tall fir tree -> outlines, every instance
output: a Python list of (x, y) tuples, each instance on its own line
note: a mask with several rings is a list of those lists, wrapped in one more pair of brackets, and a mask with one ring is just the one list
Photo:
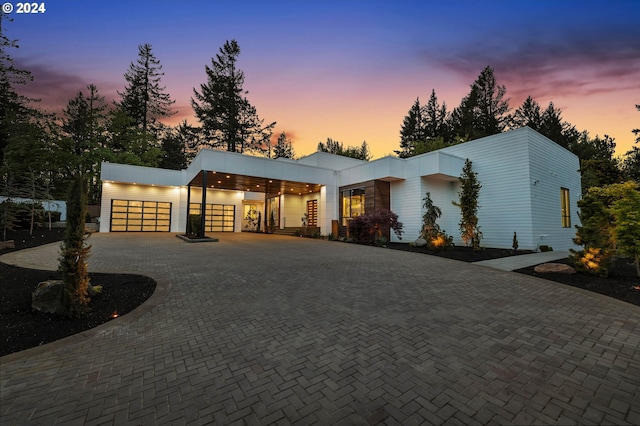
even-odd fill
[(447, 142), (450, 137), (448, 126), (448, 115), (446, 105), (444, 102), (440, 106), (434, 89), (433, 88), (428, 103), (423, 107), (422, 118), (422, 123), (424, 138), (433, 139), (440, 137)]
[(583, 195), (592, 187), (600, 187), (617, 183), (622, 182), (624, 176), (618, 160), (615, 156), (615, 150), (616, 144), (614, 139), (607, 135), (602, 138), (598, 136), (591, 138), (585, 130), (572, 151), (580, 158), (580, 171), (582, 175), (581, 181)]
[(521, 106), (515, 111), (511, 119), (511, 127), (515, 128), (528, 127), (534, 130), (538, 131), (541, 129), (543, 122), (541, 107), (531, 96), (528, 96)]
[[(632, 133), (636, 136), (635, 143), (639, 143), (640, 145), (640, 128), (637, 128), (632, 130)], [(640, 112), (640, 104), (636, 104), (635, 106), (636, 110)]]
[(493, 68), (486, 66), (471, 86), (469, 94), (463, 98), (460, 105), (453, 110), (450, 119), (450, 124), (454, 134), (465, 135), (471, 140), (504, 132), (509, 120), (509, 106), (508, 99), (505, 99), (506, 87), (497, 84)]
[(191, 160), (195, 157), (199, 143), (199, 129), (189, 125), (185, 119), (177, 126), (166, 131), (162, 139), (162, 156), (160, 160), (159, 167), (167, 169), (180, 170), (185, 169), (190, 164)]
[(161, 82), (163, 75), (162, 66), (152, 51), (152, 46), (148, 44), (138, 45), (138, 57), (136, 61), (131, 63), (124, 76), (127, 83), (123, 92), (118, 92), (120, 99), (111, 112), (109, 127), (111, 138), (111, 144), (117, 161), (124, 163), (156, 167), (159, 163), (161, 155), (160, 139), (164, 130), (161, 120), (174, 114), (172, 110), (173, 101)]
[(273, 149), (273, 153), (272, 158), (284, 158), (295, 159), (295, 152), (293, 148), (291, 140), (287, 138), (285, 132), (282, 132), (278, 138), (277, 142)]
[(405, 117), (402, 124), (400, 132), (400, 150), (395, 152), (401, 158), (407, 158), (412, 156), (415, 142), (423, 140), (425, 136), (423, 129), (422, 108), (420, 104), (419, 98), (417, 98)]
[(166, 91), (166, 87), (161, 85), (161, 79), (164, 75), (160, 61), (155, 57), (150, 44), (143, 44), (138, 46), (138, 57), (136, 61), (131, 63), (124, 76), (127, 84), (123, 93), (118, 92), (121, 98), (120, 105), (131, 119), (133, 124), (141, 129), (146, 138), (158, 138), (162, 125), (160, 120), (173, 115), (172, 106), (175, 102)]
[(267, 125), (259, 118), (256, 110), (246, 97), (247, 92), (243, 90), (244, 74), (237, 66), (237, 62), (240, 52), (240, 48), (236, 40), (225, 42), (219, 53), (211, 61), (211, 66), (206, 65), (207, 82), (200, 85), (200, 92), (194, 88), (191, 103), (198, 120), (202, 123), (202, 129), (207, 145), (212, 148), (225, 149), (232, 152), (259, 151), (267, 145), (276, 122)]
[(0, 12), (0, 168), (2, 168), (2, 180), (8, 179), (7, 173), (12, 173), (12, 169), (24, 168), (25, 164), (7, 164), (5, 156), (8, 149), (17, 152), (27, 151), (26, 142), (32, 145), (42, 143), (42, 132), (47, 126), (43, 124), (46, 120), (42, 113), (33, 106), (36, 100), (29, 98), (18, 93), (17, 88), (24, 85), (33, 80), (33, 76), (28, 70), (24, 70), (17, 67), (11, 55), (11, 50), (19, 48), (17, 40), (9, 39), (5, 34), (5, 23), (13, 21), (6, 13)]
[[(640, 147), (634, 145), (630, 150), (625, 153), (623, 160), (622, 166), (624, 174), (626, 179), (635, 181), (635, 182), (640, 184)], [(635, 143), (640, 144), (640, 128), (632, 129), (632, 133), (636, 136)], [(635, 105), (636, 110), (640, 112), (640, 104)]]
[(66, 176), (70, 177), (78, 173), (83, 174), (88, 181), (88, 195), (89, 203), (94, 204), (99, 203), (101, 198), (100, 167), (101, 162), (112, 159), (112, 153), (107, 144), (107, 105), (95, 85), (91, 84), (86, 88), (87, 93), (78, 92), (74, 98), (70, 100), (63, 112), (62, 124), (61, 128), (63, 133), (57, 143), (55, 157), (61, 170), (65, 171)]

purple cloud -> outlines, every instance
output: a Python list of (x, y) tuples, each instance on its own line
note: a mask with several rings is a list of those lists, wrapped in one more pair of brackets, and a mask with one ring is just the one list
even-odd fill
[(571, 33), (544, 39), (531, 39), (520, 42), (506, 37), (502, 40), (491, 40), (464, 47), (454, 53), (439, 53), (437, 61), (439, 66), (468, 78), (470, 84), (486, 65), (493, 67), (499, 84), (503, 84), (507, 87), (509, 96), (521, 100), (528, 96), (545, 99), (569, 95), (588, 95), (604, 92), (613, 92), (640, 89), (640, 37), (636, 31), (611, 31), (604, 34), (595, 32), (585, 34)]
[(51, 68), (38, 62), (22, 59), (16, 59), (15, 62), (17, 68), (30, 71), (33, 77), (32, 81), (23, 86), (17, 87), (17, 89), (22, 95), (41, 100), (41, 105), (46, 108), (57, 112), (62, 110), (73, 97), (80, 91), (86, 92), (86, 89), (89, 84), (96, 84), (100, 94), (105, 97), (105, 102), (111, 104), (117, 97), (117, 90), (119, 89), (115, 84), (108, 82), (89, 81), (82, 77), (76, 74)]

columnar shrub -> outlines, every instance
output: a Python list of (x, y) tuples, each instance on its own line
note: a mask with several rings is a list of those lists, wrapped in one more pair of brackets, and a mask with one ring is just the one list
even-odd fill
[(466, 245), (473, 247), (474, 250), (479, 250), (482, 233), (478, 224), (478, 218), (477, 214), (479, 206), (478, 204), (479, 192), (482, 187), (476, 173), (472, 168), (472, 162), (467, 159), (463, 168), (462, 174), (459, 179), (461, 185), (458, 194), (459, 198), (458, 202), (452, 201), (453, 205), (459, 207), (461, 211), (461, 218), (459, 225), (461, 237)]
[(85, 219), (87, 211), (87, 187), (82, 175), (78, 174), (74, 177), (67, 196), (67, 219), (64, 239), (61, 245), (61, 254), (59, 269), (64, 283), (64, 287), (61, 293), (61, 314), (70, 317), (77, 317), (86, 311), (89, 300), (88, 293), (89, 279), (86, 260), (89, 256), (90, 246), (86, 245)]

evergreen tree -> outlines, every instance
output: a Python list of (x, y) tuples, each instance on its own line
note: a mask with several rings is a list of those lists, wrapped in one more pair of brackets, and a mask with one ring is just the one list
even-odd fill
[(541, 107), (530, 95), (514, 113), (511, 120), (511, 127), (515, 128), (528, 127), (539, 132), (542, 127), (543, 123)]
[(207, 141), (207, 146), (214, 148), (222, 148), (232, 152), (257, 151), (263, 149), (270, 139), (275, 122), (265, 126), (263, 120), (259, 119), (256, 109), (249, 102), (245, 95), (248, 93), (243, 90), (244, 74), (237, 66), (237, 59), (240, 52), (240, 48), (236, 40), (226, 41), (210, 65), (205, 67), (208, 81), (200, 86), (200, 93), (194, 88), (194, 96), (190, 101), (198, 119), (202, 124), (202, 130)]
[(461, 212), (461, 218), (459, 225), (461, 236), (466, 245), (470, 245), (475, 250), (479, 250), (482, 233), (478, 224), (478, 218), (477, 213), (479, 206), (478, 202), (480, 189), (482, 188), (477, 176), (477, 172), (473, 171), (472, 162), (467, 159), (463, 168), (462, 174), (459, 179), (460, 183), (460, 188), (458, 192), (459, 199), (458, 202), (453, 201), (452, 204), (460, 208)]
[(635, 146), (625, 154), (622, 164), (622, 170), (626, 179), (631, 180), (639, 184), (640, 184), (640, 147)]
[(450, 125), (454, 134), (467, 135), (471, 140), (500, 133), (505, 129), (509, 119), (509, 109), (508, 99), (504, 99), (506, 92), (505, 86), (497, 85), (493, 68), (486, 67), (471, 86), (471, 92), (461, 100), (461, 104), (453, 110), (450, 119)]
[(612, 204), (611, 211), (615, 221), (614, 230), (616, 237), (617, 248), (618, 252), (633, 259), (636, 269), (636, 276), (640, 278), (640, 193), (639, 186), (632, 182), (628, 182), (620, 186), (621, 197)]
[(162, 152), (160, 147), (156, 144), (149, 144), (143, 133), (142, 129), (136, 126), (131, 118), (121, 106), (117, 106), (109, 112), (108, 129), (109, 138), (108, 145), (113, 157), (113, 161), (120, 163), (153, 167), (157, 167), (159, 163)]
[(18, 94), (16, 90), (16, 86), (23, 85), (32, 80), (31, 72), (17, 68), (10, 54), (9, 50), (18, 48), (17, 40), (12, 40), (7, 37), (4, 32), (4, 22), (12, 20), (5, 14), (0, 11), (0, 166), (3, 165), (5, 149), (9, 145), (11, 137), (18, 134), (16, 127), (32, 120), (38, 114), (30, 105), (33, 100)]
[[(635, 182), (640, 184), (640, 147), (634, 146), (632, 149), (626, 152), (624, 158), (622, 166), (624, 174), (626, 179), (635, 181)], [(638, 129), (633, 129), (632, 133), (636, 136), (635, 143), (640, 143), (640, 128)], [(634, 106), (640, 113), (640, 104)]]
[(363, 141), (362, 146), (348, 146), (345, 148), (342, 142), (336, 141), (330, 138), (328, 138), (326, 143), (319, 142), (317, 148), (317, 152), (325, 152), (329, 153), (367, 161), (371, 160), (371, 155), (366, 141)]
[(87, 179), (89, 185), (88, 196), (89, 202), (93, 204), (99, 203), (101, 198), (100, 171), (100, 165), (102, 161), (112, 159), (112, 155), (107, 146), (106, 126), (107, 122), (107, 106), (104, 99), (100, 94), (96, 86), (92, 84), (87, 87), (87, 95), (81, 91), (77, 93), (75, 97), (69, 101), (63, 112), (62, 127), (63, 135), (58, 141), (55, 156), (61, 171), (63, 169), (68, 177), (72, 176), (77, 173), (82, 173)]
[(580, 169), (582, 176), (582, 190), (584, 194), (590, 187), (600, 187), (621, 182), (623, 179), (623, 174), (617, 158), (614, 157), (616, 144), (614, 139), (606, 135), (603, 139), (598, 136), (594, 138), (590, 138), (587, 132), (583, 132), (577, 144), (575, 144), (572, 151), (580, 158)]
[(173, 115), (171, 108), (175, 101), (171, 100), (170, 95), (165, 92), (165, 87), (161, 85), (161, 79), (164, 74), (161, 63), (152, 52), (151, 44), (138, 45), (138, 56), (136, 63), (132, 62), (124, 76), (127, 84), (123, 93), (118, 92), (121, 98), (120, 105), (131, 119), (133, 124), (142, 130), (142, 134), (149, 140), (157, 139), (162, 126), (159, 120)]
[(372, 157), (369, 147), (366, 141), (363, 141), (363, 142), (359, 148), (358, 152), (356, 153), (357, 157), (355, 158), (359, 158), (366, 161), (369, 161)]
[(162, 156), (160, 159), (158, 167), (165, 169), (178, 170), (185, 169), (188, 165), (186, 150), (187, 147), (177, 131), (173, 129), (169, 129), (164, 135), (161, 142)]
[(423, 140), (425, 136), (423, 129), (422, 108), (420, 104), (419, 98), (417, 98), (403, 121), (400, 132), (400, 150), (395, 152), (401, 158), (407, 158), (412, 156), (414, 142), (417, 141)]
[[(631, 130), (633, 131), (631, 132), (636, 136), (635, 143), (640, 143), (640, 128), (639, 128)], [(640, 113), (640, 104), (636, 104), (635, 107)]]
[(556, 108), (552, 101), (543, 112), (541, 126), (537, 131), (566, 149), (567, 149), (579, 155), (575, 150), (580, 137), (580, 132), (578, 132), (574, 126), (562, 119), (562, 111)]
[(278, 139), (276, 144), (273, 150), (273, 158), (288, 158), (292, 159), (295, 158), (295, 153), (291, 142), (286, 136), (285, 132), (282, 132)]
[(174, 128), (167, 131), (164, 135), (162, 141), (162, 156), (160, 160), (159, 167), (167, 169), (180, 170), (185, 169), (190, 163), (197, 153), (197, 149), (199, 144), (199, 129), (191, 126), (185, 120)]
[(640, 233), (640, 227), (638, 223), (638, 208), (640, 200), (637, 183), (629, 182), (601, 186), (603, 187), (590, 187), (578, 202), (580, 225), (576, 225), (576, 236), (573, 243), (584, 247), (580, 250), (571, 250), (571, 257), (577, 269), (589, 273), (606, 276), (611, 265), (612, 257), (617, 249), (623, 254), (628, 254), (636, 260), (640, 247), (637, 238)]
[[(428, 103), (423, 107), (421, 128), (423, 128), (422, 134), (423, 132), (425, 139), (432, 139), (440, 137), (447, 142), (449, 138), (448, 124), (447, 120), (448, 116), (445, 102), (440, 106), (434, 89), (433, 89)], [(420, 141), (424, 139), (416, 139)]]
[(81, 173), (75, 173), (67, 196), (67, 221), (64, 238), (61, 248), (61, 256), (59, 266), (59, 271), (62, 276), (64, 287), (61, 293), (61, 304), (62, 314), (68, 317), (77, 317), (85, 313), (90, 300), (88, 296), (89, 278), (86, 260), (89, 256), (90, 248), (85, 242), (85, 221), (87, 210), (87, 203), (86, 182)]

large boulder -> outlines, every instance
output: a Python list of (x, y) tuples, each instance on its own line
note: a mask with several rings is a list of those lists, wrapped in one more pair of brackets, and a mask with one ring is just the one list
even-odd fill
[(427, 243), (425, 239), (421, 238), (419, 238), (414, 241), (414, 246), (417, 247), (422, 247), (426, 246)]
[(575, 269), (569, 265), (558, 263), (546, 263), (535, 266), (534, 271), (538, 273), (562, 273), (571, 274), (576, 273)]
[(9, 240), (5, 241), (0, 241), (0, 250), (5, 249), (11, 249), (15, 248), (15, 245), (14, 240)]
[(32, 308), (45, 313), (55, 313), (60, 312), (61, 308), (60, 303), (60, 294), (64, 287), (64, 284), (62, 280), (50, 280), (39, 283), (32, 295)]

